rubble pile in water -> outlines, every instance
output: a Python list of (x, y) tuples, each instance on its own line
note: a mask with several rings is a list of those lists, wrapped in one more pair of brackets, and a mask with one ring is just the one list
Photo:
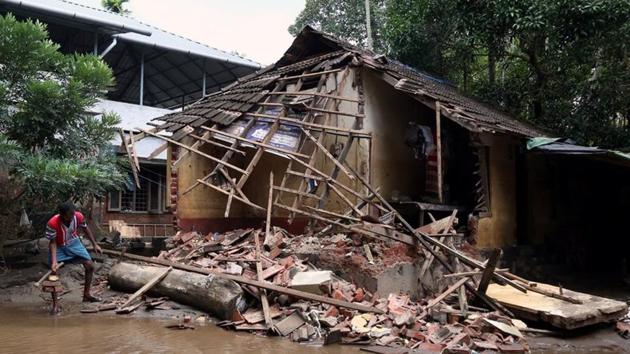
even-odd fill
[[(413, 348), (435, 351), (465, 352), (486, 350), (520, 352), (528, 350), (520, 330), (526, 326), (520, 321), (476, 307), (460, 310), (457, 296), (453, 293), (437, 301), (429, 298), (413, 302), (407, 294), (374, 294), (356, 284), (340, 278), (332, 270), (322, 270), (295, 255), (308, 246), (308, 236), (294, 236), (275, 226), (272, 233), (266, 237), (262, 230), (247, 229), (204, 235), (194, 232), (180, 233), (169, 240), (170, 249), (161, 252), (157, 258), (246, 278), (258, 279), (256, 268), (257, 256), (254, 236), (259, 238), (261, 253), (262, 279), (277, 285), (335, 299), (345, 303), (360, 304), (378, 310), (373, 312), (363, 312), (307, 299), (297, 299), (282, 293), (270, 292), (266, 295), (270, 305), (269, 311), (274, 324), (271, 330), (266, 324), (260, 300), (262, 295), (257, 287), (242, 284), (250, 299), (248, 309), (234, 314), (233, 318), (219, 323), (222, 328), (284, 336), (301, 343), (318, 344), (341, 343)], [(324, 252), (337, 248), (337, 253), (346, 257), (364, 257), (366, 268), (383, 266), (393, 262), (407, 259), (405, 254), (387, 252), (389, 245), (383, 242), (371, 240), (369, 255), (362, 251), (366, 248), (354, 235), (334, 234), (319, 239), (316, 246)]]

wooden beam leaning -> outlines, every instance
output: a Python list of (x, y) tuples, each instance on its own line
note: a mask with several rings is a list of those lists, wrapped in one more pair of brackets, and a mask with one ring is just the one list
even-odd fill
[[(273, 190), (273, 172), (270, 172), (269, 182), (268, 197), (265, 231), (266, 237), (271, 237), (271, 221)], [(266, 290), (262, 288), (261, 293), (261, 300), (265, 322), (268, 328), (273, 329), (274, 324), (270, 313)], [(254, 235), (256, 251), (256, 260), (257, 280), (263, 282), (264, 280), (262, 273), (263, 273), (261, 259), (261, 249), (260, 245), (259, 234)]]
[(492, 252), (484, 270), (483, 269), (482, 275), (477, 291), (483, 294), (485, 294), (492, 278), (492, 275), (495, 271), (495, 269), (499, 262), (501, 257), (502, 252), (500, 248), (495, 248)]
[(161, 145), (156, 149), (146, 158), (150, 159), (154, 159), (155, 158), (164, 151), (168, 148), (168, 143), (164, 143)]
[[(364, 178), (359, 175), (347, 164), (346, 165), (364, 185), (372, 193), (389, 209), (404, 226), (408, 231), (412, 233), (420, 244), (426, 249), (446, 268), (449, 273), (455, 273), (455, 272), (452, 266), (435, 252), (427, 242), (429, 240), (437, 243), (447, 248), (448, 248), (440, 242), (432, 239), (424, 234), (415, 230), (400, 214), (397, 210), (392, 207), (390, 203), (377, 192), (374, 189)], [(489, 306), (494, 309), (502, 312), (512, 317), (514, 316), (513, 313), (500, 304), (484, 294), (480, 294), (475, 288), (466, 282), (464, 284), (468, 290), (485, 302)]]
[(196, 149), (190, 147), (184, 144), (174, 140), (152, 133), (139, 129), (150, 135), (161, 139), (173, 144), (181, 147), (199, 155), (207, 158), (217, 163), (221, 163), (227, 167), (244, 174), (247, 172), (239, 167), (233, 165), (226, 162), (223, 162), (219, 159), (215, 157), (202, 152)]
[(246, 153), (243, 151), (237, 149), (230, 146), (219, 143), (211, 140), (206, 137), (206, 133), (209, 137), (210, 133), (211, 132), (206, 132), (201, 136), (199, 136), (193, 133), (191, 133), (188, 135), (199, 141), (201, 141), (208, 144), (226, 149), (234, 152), (244, 156)]
[(282, 294), (286, 294), (294, 297), (332, 305), (364, 312), (371, 312), (383, 315), (384, 311), (374, 307), (364, 305), (357, 303), (353, 303), (313, 294), (301, 291), (295, 289), (287, 288), (266, 282), (262, 282), (244, 277), (222, 273), (208, 269), (204, 269), (175, 262), (154, 258), (146, 257), (128, 253), (122, 254), (120, 252), (104, 249), (103, 253), (114, 256), (118, 256), (138, 261), (167, 266), (172, 266), (173, 268), (205, 275), (210, 275), (234, 281), (241, 284), (251, 285), (260, 289), (264, 289), (277, 292)]
[(314, 137), (305, 129), (302, 127), (300, 127), (301, 131), (315, 144), (317, 148), (335, 164), (350, 180), (354, 180), (355, 178), (326, 148)]
[[(240, 201), (245, 204), (250, 206), (255, 209), (260, 210), (265, 210), (265, 208), (259, 206), (248, 200), (244, 199), (239, 196), (235, 195), (232, 192), (232, 198), (233, 198)], [(197, 179), (198, 182), (215, 190), (219, 192), (228, 196), (229, 197), (230, 196), (230, 192), (228, 192), (219, 187), (216, 186), (208, 182), (204, 181), (200, 179)]]
[[(173, 162), (173, 166), (176, 168), (180, 165), (189, 152), (189, 150), (183, 150), (179, 155), (179, 156), (176, 161)], [(191, 147), (195, 149), (198, 149), (204, 142), (198, 139)], [(201, 137), (207, 138), (209, 137), (209, 133), (204, 133)], [(213, 126), (216, 127), (216, 125)]]
[(136, 166), (128, 146), (125, 134), (122, 128), (119, 131), (122, 140), (123, 146), (128, 157), (128, 158), (134, 179), (137, 188), (140, 188), (140, 184), (138, 172), (136, 169)]
[(309, 156), (295, 152), (294, 151), (270, 145), (267, 143), (254, 141), (246, 138), (241, 137), (215, 129), (206, 127), (204, 126), (199, 127), (208, 131), (231, 138), (242, 142), (247, 143), (277, 152), (303, 158), (308, 158)]

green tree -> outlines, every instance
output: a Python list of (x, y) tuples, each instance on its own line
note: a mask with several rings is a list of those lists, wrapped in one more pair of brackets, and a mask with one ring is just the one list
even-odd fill
[(102, 0), (101, 3), (103, 7), (109, 11), (121, 14), (128, 14), (131, 12), (128, 10), (124, 9), (124, 4), (128, 2), (130, 0)]
[[(294, 24), (290, 26), (288, 30), (292, 35), (296, 35), (307, 25), (339, 37), (356, 45), (363, 47), (367, 47), (367, 28), (366, 21), (365, 0), (307, 0), (304, 8), (296, 19)], [(385, 0), (370, 0), (371, 26), (374, 45), (374, 50), (378, 52), (383, 52), (385, 48), (384, 43), (381, 39), (381, 25), (383, 22)]]
[(111, 69), (95, 55), (65, 55), (58, 52), (59, 46), (50, 41), (44, 24), (31, 21), (17, 21), (12, 14), (0, 17), (0, 146), (1, 182), (3, 186), (0, 197), (0, 215), (9, 215), (22, 207), (38, 210), (48, 210), (58, 202), (70, 199), (86, 202), (102, 197), (106, 191), (121, 186), (124, 179), (109, 143), (114, 136), (119, 119), (113, 114), (92, 115), (86, 110), (106, 93), (113, 84), (113, 75)]

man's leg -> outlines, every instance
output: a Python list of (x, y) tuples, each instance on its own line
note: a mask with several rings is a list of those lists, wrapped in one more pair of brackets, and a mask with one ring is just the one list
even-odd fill
[(92, 261), (86, 260), (83, 264), (85, 270), (84, 289), (83, 301), (89, 301), (91, 302), (98, 301), (101, 300), (91, 295), (91, 287), (93, 276), (94, 270), (94, 266)]

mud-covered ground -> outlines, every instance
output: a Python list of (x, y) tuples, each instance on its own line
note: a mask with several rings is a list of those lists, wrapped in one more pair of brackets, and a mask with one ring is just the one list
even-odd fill
[[(13, 311), (17, 305), (23, 311), (33, 312), (33, 321), (40, 321), (42, 316), (47, 316), (50, 295), (42, 293), (41, 288), (36, 288), (34, 284), (48, 269), (48, 258), (46, 249), (41, 246), (38, 254), (11, 259), (7, 269), (0, 270), (0, 313)], [(614, 331), (614, 324), (580, 330), (559, 336), (531, 335), (527, 337), (532, 353), (630, 353), (630, 341), (623, 338)], [(63, 308), (61, 318), (76, 316), (103, 316), (103, 314), (80, 314), (80, 310), (89, 306), (81, 302), (83, 289), (83, 267), (77, 263), (63, 266), (60, 272), (60, 276), (65, 289), (70, 291), (63, 295), (61, 302)], [(188, 316), (198, 325), (214, 322), (205, 313), (171, 302), (167, 302), (164, 310), (147, 311), (141, 308), (128, 315), (120, 315), (115, 318), (135, 320), (145, 320), (156, 319), (162, 327), (165, 320), (175, 323)], [(93, 288), (97, 295), (106, 300), (123, 294), (108, 289), (106, 279), (109, 269), (118, 260), (99, 255), (95, 259), (96, 270)], [(230, 345), (246, 339), (246, 334), (219, 330), (212, 333), (222, 336), (235, 336)], [(327, 348), (321, 353), (348, 353), (348, 347), (337, 349)], [(86, 321), (87, 327), (98, 322)], [(270, 339), (270, 344), (278, 343)], [(299, 350), (299, 346), (295, 343), (295, 349)], [(185, 334), (190, 337), (197, 334)], [(289, 350), (290, 346), (283, 348)], [(175, 352), (178, 348), (172, 348)], [(115, 316), (111, 311), (111, 316)]]

